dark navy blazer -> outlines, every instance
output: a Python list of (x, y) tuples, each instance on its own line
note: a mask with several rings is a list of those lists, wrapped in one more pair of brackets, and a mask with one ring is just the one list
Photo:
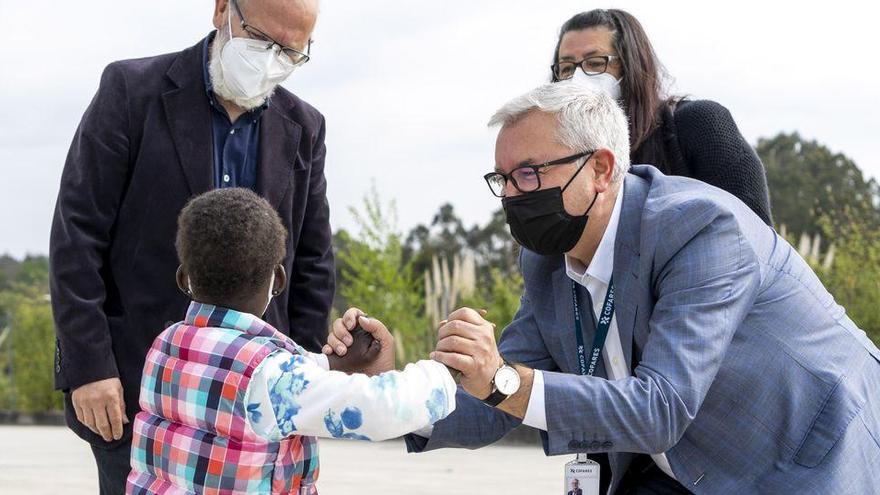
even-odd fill
[[(123, 383), (127, 414), (132, 420), (138, 409), (139, 384), (146, 353), (153, 340), (170, 323), (183, 318), (189, 300), (178, 289), (174, 278), (178, 262), (174, 246), (177, 216), (189, 198), (214, 188), (211, 112), (204, 88), (202, 41), (182, 52), (112, 63), (104, 70), (99, 87), (76, 132), (63, 171), (50, 239), (51, 293), (57, 336), (55, 379), (57, 389), (68, 390), (93, 381), (119, 376)], [(289, 233), (283, 265), (290, 276), (290, 286), (268, 307), (267, 321), (308, 349), (317, 351), (326, 338), (328, 316), (335, 288), (334, 265), (324, 171), (324, 118), (316, 109), (279, 87), (261, 118), (256, 191), (268, 200), (277, 210)], [(77, 421), (67, 397), (67, 422), (76, 433), (96, 445), (108, 445)]]

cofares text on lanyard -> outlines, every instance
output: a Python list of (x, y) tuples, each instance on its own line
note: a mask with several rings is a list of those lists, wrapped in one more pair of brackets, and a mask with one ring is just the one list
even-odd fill
[(577, 292), (577, 283), (572, 280), (572, 296), (576, 335), (579, 359), (580, 374), (591, 376), (593, 375), (606, 340), (613, 316), (615, 303), (614, 298), (614, 287), (612, 278), (609, 282), (601, 313), (598, 318), (596, 332), (589, 357), (586, 355)]

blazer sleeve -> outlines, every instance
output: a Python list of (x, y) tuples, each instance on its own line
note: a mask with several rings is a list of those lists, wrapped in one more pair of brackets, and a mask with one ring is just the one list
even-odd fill
[(766, 174), (763, 164), (755, 151), (742, 135), (730, 113), (724, 106), (712, 101), (700, 100), (680, 103), (675, 113), (675, 121), (679, 145), (692, 177), (722, 189), (736, 196), (748, 206), (768, 225), (772, 225), (772, 219)]
[(335, 291), (335, 268), (334, 257), (331, 247), (332, 237), (329, 219), (329, 207), (326, 195), (326, 180), (324, 170), (326, 152), (325, 139), (325, 120), (320, 116), (320, 126), (314, 142), (310, 174), (309, 195), (301, 231), (296, 247), (290, 280), (288, 312), (289, 316), (291, 334), (297, 342), (309, 351), (319, 352), (326, 340), (329, 315)]
[[(475, 449), (494, 443), (520, 424), (521, 420), (483, 403), (466, 392), (459, 385), (456, 397), (456, 410), (445, 419), (435, 423), (430, 439), (410, 434), (405, 437), (409, 452), (419, 452), (449, 447)], [(558, 368), (549, 353), (539, 331), (533, 312), (527, 291), (522, 297), (520, 306), (512, 322), (504, 329), (499, 342), (499, 351), (509, 361), (522, 364), (535, 369), (556, 371)]]
[(62, 174), (50, 237), (50, 289), (56, 332), (56, 350), (55, 383), (57, 389), (70, 389), (99, 380), (118, 376), (107, 318), (103, 309), (107, 288), (101, 272), (107, 268), (111, 235), (129, 176), (129, 118), (126, 80), (119, 64), (111, 64), (103, 72), (98, 90), (83, 116), (74, 136)]
[(661, 225), (679, 222), (679, 228), (657, 230), (670, 233), (655, 255), (657, 270), (650, 283), (657, 299), (648, 321), (649, 333), (641, 359), (630, 378), (613, 381), (593, 377), (547, 372), (544, 377), (547, 408), (549, 451), (552, 455), (583, 451), (585, 440), (590, 442), (586, 452), (618, 451), (649, 454), (665, 452), (677, 443), (698, 412), (718, 371), (733, 336), (753, 304), (760, 284), (760, 273), (756, 256), (740, 234), (737, 223), (730, 214), (691, 209), (674, 210)]

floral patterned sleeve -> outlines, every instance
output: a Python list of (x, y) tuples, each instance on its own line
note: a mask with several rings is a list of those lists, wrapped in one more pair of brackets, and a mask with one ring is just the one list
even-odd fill
[(426, 360), (407, 365), (403, 371), (393, 371), (370, 377), (363, 374), (348, 374), (328, 370), (318, 354), (295, 355), (280, 349), (267, 357), (255, 371), (245, 396), (249, 422), (258, 434), (270, 441), (276, 441), (290, 435), (301, 435), (379, 441), (397, 437), (433, 424), (454, 411), (456, 385), (446, 367), (434, 361)]

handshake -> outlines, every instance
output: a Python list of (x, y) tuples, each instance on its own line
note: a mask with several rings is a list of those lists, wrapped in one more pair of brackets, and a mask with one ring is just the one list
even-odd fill
[[(447, 319), (439, 322), (437, 346), (429, 357), (460, 373), (460, 383), (467, 392), (480, 399), (488, 397), (492, 391), (494, 374), (503, 363), (495, 341), (495, 325), (484, 318), (486, 311), (462, 308), (450, 314)], [(383, 323), (356, 308), (349, 308), (343, 316), (334, 321), (323, 349), (331, 363), (331, 369), (349, 372), (357, 372), (373, 375), (394, 370), (395, 350), (394, 338)]]

